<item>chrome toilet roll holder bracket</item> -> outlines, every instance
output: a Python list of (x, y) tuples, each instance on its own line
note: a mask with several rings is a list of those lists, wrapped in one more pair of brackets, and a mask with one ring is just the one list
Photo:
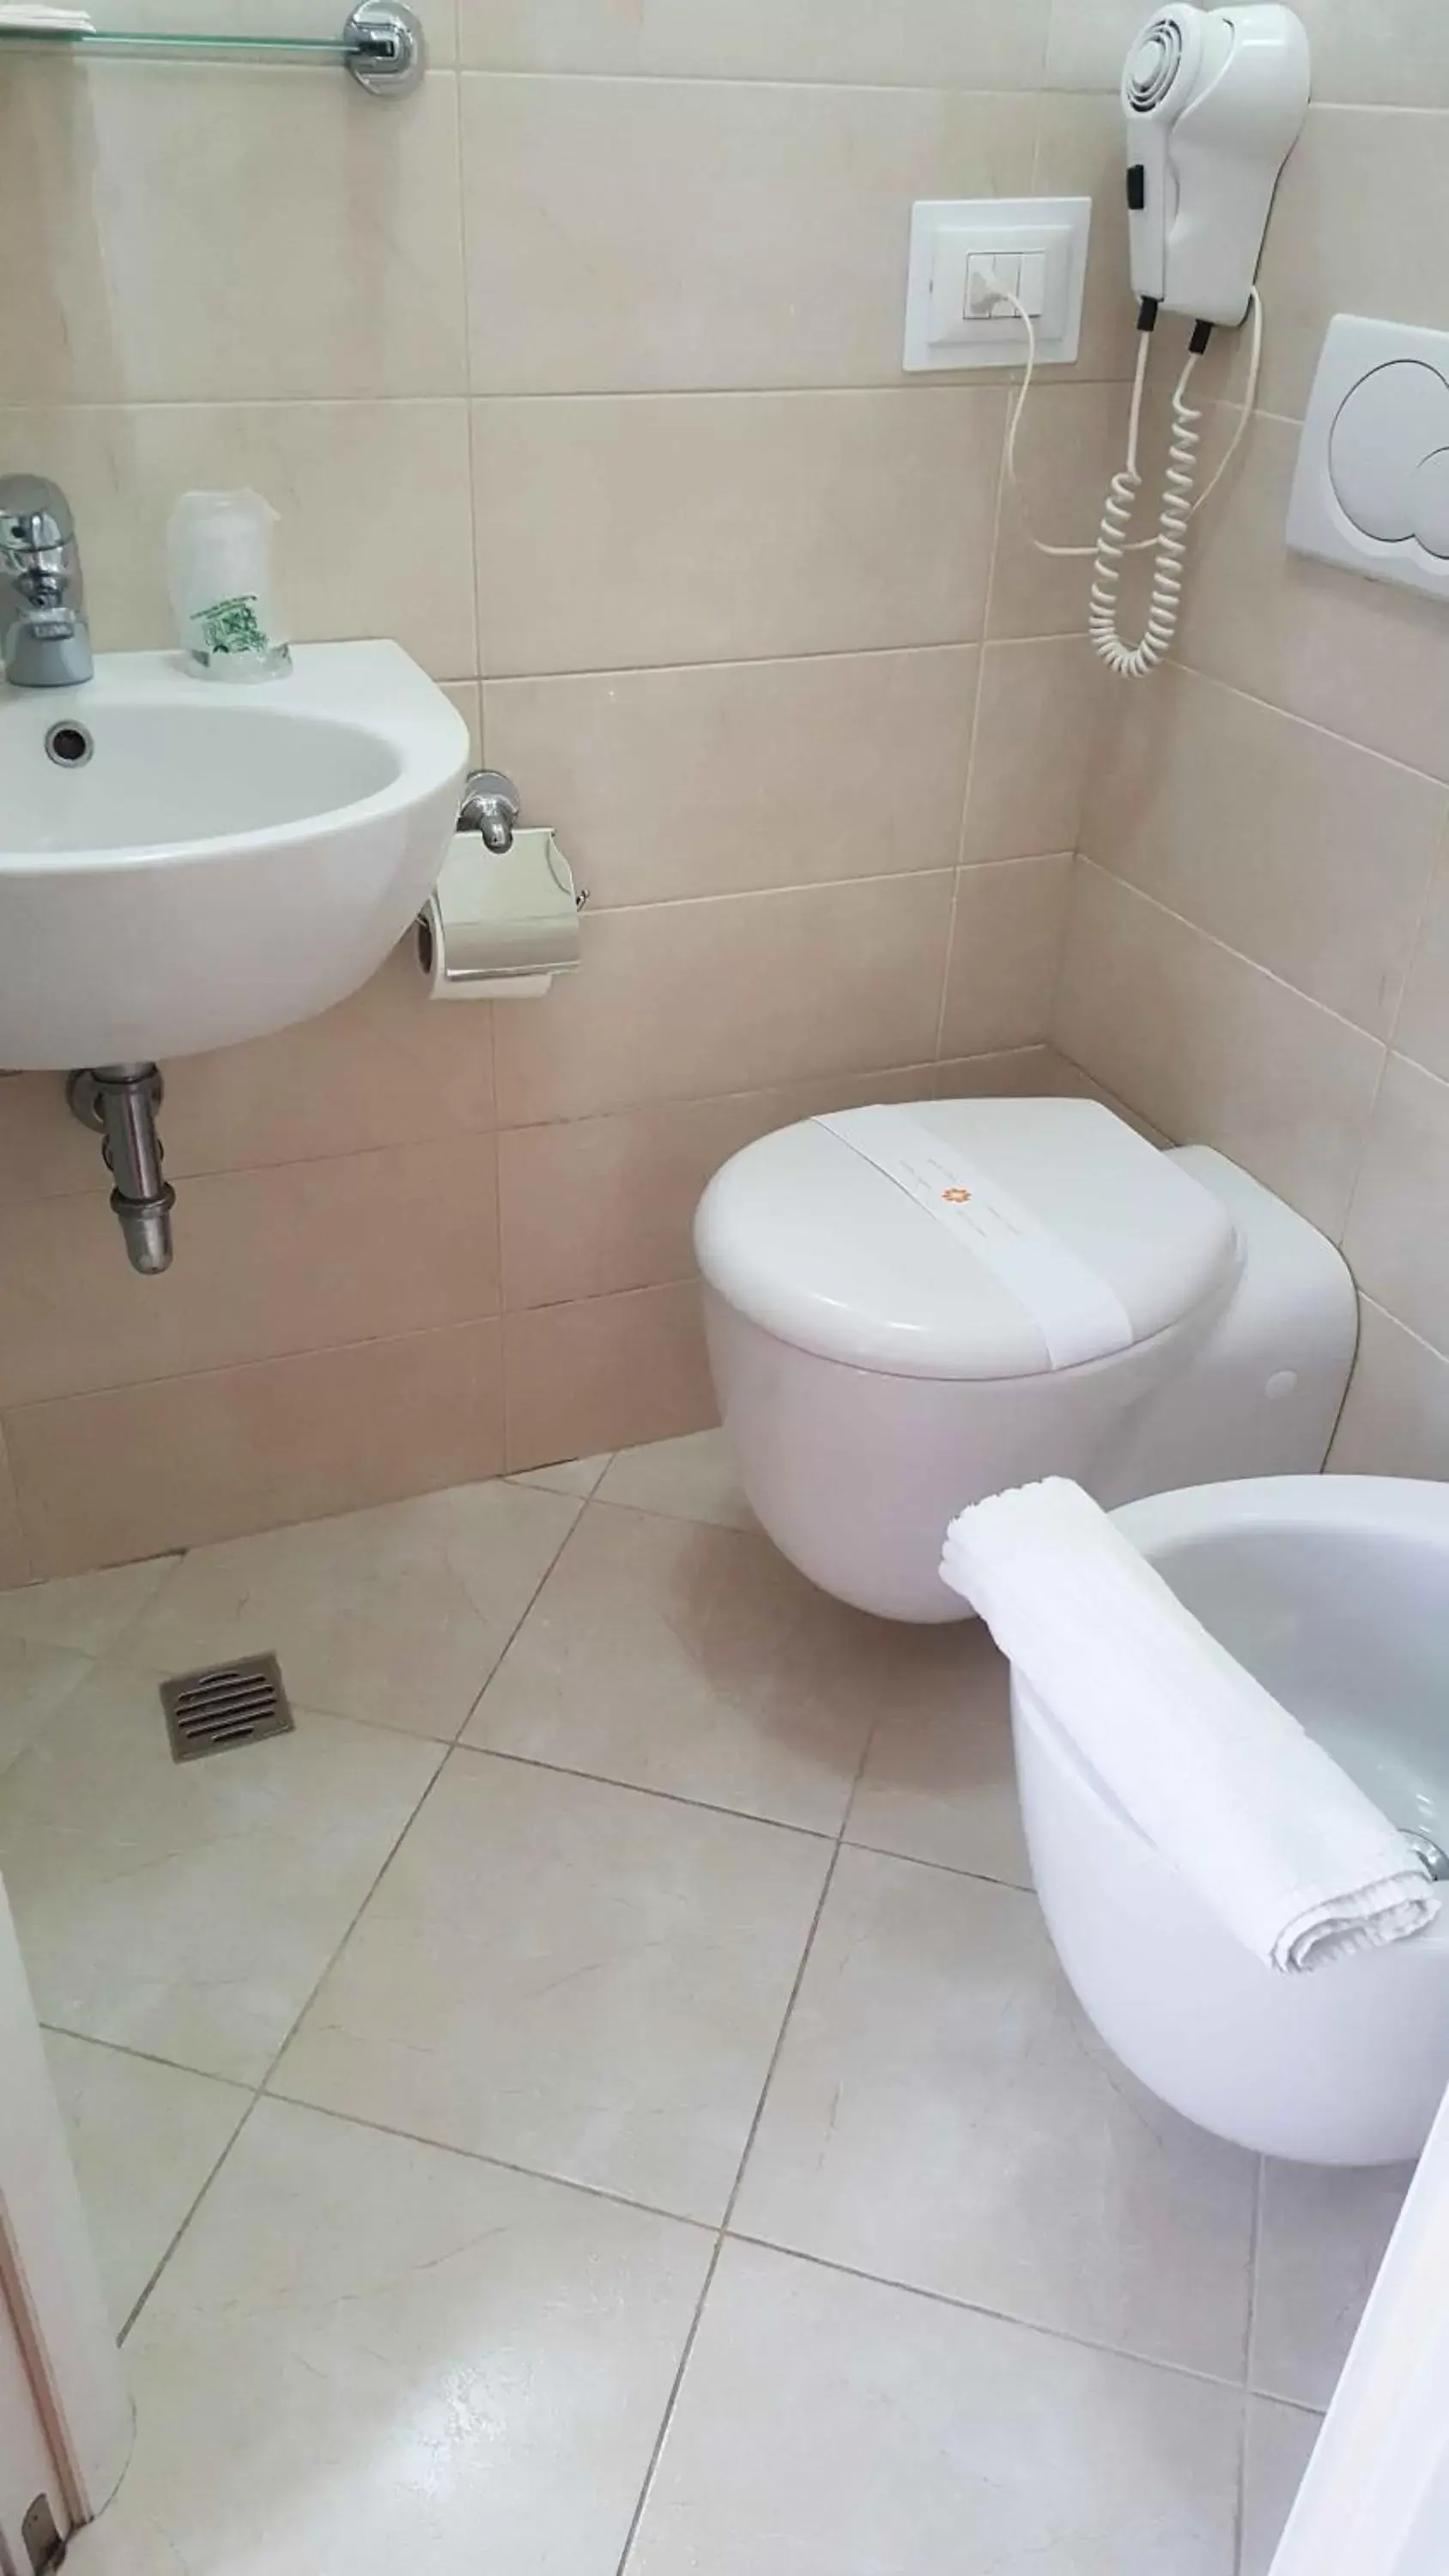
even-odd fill
[[(477, 832), (488, 850), (502, 857), (512, 848), (515, 830), (521, 820), (522, 804), (519, 791), (513, 780), (501, 770), (485, 768), (469, 772), (465, 781), (458, 812), (457, 827), (458, 833)], [(572, 890), (576, 909), (581, 912), (589, 902), (589, 890), (579, 885)]]

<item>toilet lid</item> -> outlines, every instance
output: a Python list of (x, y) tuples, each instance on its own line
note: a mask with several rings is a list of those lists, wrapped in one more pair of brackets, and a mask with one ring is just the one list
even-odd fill
[[(1014, 1378), (1079, 1364), (1148, 1340), (1195, 1310), (1232, 1277), (1239, 1255), (1230, 1215), (1206, 1188), (1102, 1105), (1082, 1099), (990, 1099), (902, 1104), (900, 1111), (859, 1110), (782, 1129), (743, 1149), (713, 1178), (697, 1212), (696, 1247), (704, 1277), (732, 1306), (790, 1345), (882, 1373), (957, 1380)], [(963, 1204), (937, 1215), (903, 1167), (930, 1161), (935, 1139), (971, 1190), (941, 1193)], [(900, 1143), (903, 1170), (885, 1170)]]

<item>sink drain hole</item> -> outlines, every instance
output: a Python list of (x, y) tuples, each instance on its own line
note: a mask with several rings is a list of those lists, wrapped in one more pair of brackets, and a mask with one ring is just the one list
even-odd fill
[(67, 768), (78, 768), (89, 762), (94, 752), (93, 738), (85, 726), (72, 721), (62, 721), (52, 726), (45, 736), (45, 748), (48, 758), (56, 765)]

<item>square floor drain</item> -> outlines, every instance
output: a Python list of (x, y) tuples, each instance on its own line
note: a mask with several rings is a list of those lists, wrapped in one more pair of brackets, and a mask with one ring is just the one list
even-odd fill
[(293, 1731), (295, 1724), (275, 1654), (265, 1654), (171, 1678), (159, 1686), (174, 1761), (182, 1763)]

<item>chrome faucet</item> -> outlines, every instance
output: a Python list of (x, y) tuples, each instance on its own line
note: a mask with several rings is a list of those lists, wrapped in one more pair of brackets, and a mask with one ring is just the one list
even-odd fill
[(45, 478), (28, 474), (0, 475), (0, 625), (5, 679), (14, 686), (34, 688), (66, 687), (91, 679), (93, 663), (79, 552), (69, 501), (59, 487)]

